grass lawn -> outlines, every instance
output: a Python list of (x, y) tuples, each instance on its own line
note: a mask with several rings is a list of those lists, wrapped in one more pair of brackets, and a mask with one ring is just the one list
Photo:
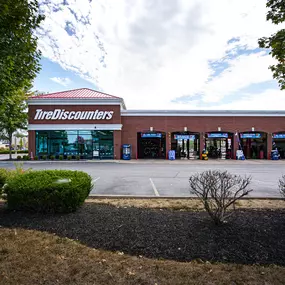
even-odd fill
[(74, 241), (43, 232), (19, 229), (10, 229), (0, 228), (0, 284), (11, 285), (21, 284), (25, 285), (38, 284), (52, 285), (57, 284), (65, 285), (70, 284), (102, 284), (106, 285), (111, 284), (146, 284), (156, 285), (177, 284), (216, 284), (223, 285), (238, 284), (257, 285), (284, 284), (285, 276), (285, 268), (277, 266), (237, 265), (233, 264), (218, 264), (191, 262), (184, 263), (172, 261), (147, 259), (143, 257), (126, 255), (119, 252), (111, 252), (89, 248)]
[(285, 202), (281, 200), (241, 200), (235, 218), (222, 227), (213, 226), (206, 213), (202, 210), (200, 202), (194, 199), (90, 199), (75, 213), (53, 215), (7, 211), (3, 203), (0, 204), (0, 285), (64, 284), (123, 284), (152, 285), (179, 284), (272, 285), (285, 284)]
[[(151, 199), (125, 199), (121, 198), (117, 199), (107, 198), (96, 198), (92, 199), (88, 199), (86, 202), (92, 203), (113, 205), (119, 207), (128, 207), (151, 208), (157, 208), (179, 210), (203, 210), (203, 205), (199, 199), (163, 199), (159, 198)], [(285, 209), (285, 200), (281, 199), (243, 199), (236, 202), (237, 209)]]

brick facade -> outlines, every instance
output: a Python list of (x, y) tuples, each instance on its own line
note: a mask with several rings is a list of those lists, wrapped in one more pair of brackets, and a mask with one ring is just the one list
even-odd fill
[[(205, 133), (210, 132), (217, 132), (220, 127), (222, 132), (238, 133), (245, 132), (251, 132), (253, 127), (256, 132), (263, 132), (267, 134), (267, 156), (269, 159), (272, 148), (272, 133), (279, 132), (285, 132), (285, 118), (281, 117), (257, 117), (249, 116), (251, 117), (225, 116), (204, 116), (206, 117), (198, 116), (197, 117), (191, 116), (176, 116), (178, 117), (156, 116), (138, 117), (132, 116), (122, 116), (122, 122), (123, 126), (122, 133), (122, 144), (127, 143), (132, 145), (132, 158), (136, 158), (137, 154), (137, 132), (146, 131), (153, 127), (154, 131), (166, 132), (166, 148), (167, 154), (170, 149), (171, 141), (169, 144), (169, 133), (176, 132), (183, 132), (185, 126), (189, 132), (200, 133), (200, 152), (203, 150), (205, 138)], [(237, 136), (234, 136), (234, 155), (238, 147)]]
[[(205, 140), (205, 133), (210, 132), (217, 132), (219, 127), (222, 132), (234, 133), (251, 132), (253, 127), (256, 132), (263, 132), (267, 134), (267, 158), (269, 158), (272, 147), (272, 133), (279, 132), (285, 132), (285, 118), (280, 116), (243, 116), (217, 116), (213, 115), (201, 116), (186, 115), (176, 116), (130, 116), (125, 113), (121, 115), (121, 109), (120, 105), (49, 105), (29, 105), (29, 124), (51, 124), (55, 125), (60, 124), (90, 124), (90, 130), (94, 124), (122, 124), (122, 131), (114, 130), (114, 159), (121, 159), (121, 144), (132, 144), (132, 159), (137, 158), (137, 133), (149, 131), (151, 126), (156, 132), (164, 132), (166, 135), (166, 154), (171, 149), (171, 132), (183, 132), (186, 126), (189, 132), (200, 133), (200, 156), (204, 146)], [(34, 120), (36, 109), (41, 109), (45, 111), (52, 111), (56, 109), (64, 109), (67, 111), (93, 111), (97, 109), (101, 111), (114, 111), (112, 119), (108, 120)], [(35, 155), (35, 130), (29, 130), (29, 153)], [(237, 136), (234, 136), (233, 146), (234, 154), (238, 148), (238, 143)]]

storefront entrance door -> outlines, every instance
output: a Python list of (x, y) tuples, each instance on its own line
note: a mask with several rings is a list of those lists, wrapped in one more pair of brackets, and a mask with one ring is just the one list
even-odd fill
[(96, 159), (113, 159), (114, 157), (113, 137), (113, 132), (111, 131), (94, 131), (93, 134), (93, 158)]

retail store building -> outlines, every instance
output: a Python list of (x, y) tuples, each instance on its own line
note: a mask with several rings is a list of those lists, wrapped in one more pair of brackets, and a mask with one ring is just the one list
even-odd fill
[(235, 159), (237, 150), (241, 148), (247, 158), (269, 159), (273, 143), (279, 149), (280, 155), (284, 159), (285, 143), (285, 112), (281, 111), (205, 111), (197, 110), (193, 111), (141, 110), (127, 110), (123, 99), (118, 97), (85, 88), (30, 97), (28, 101), (29, 111), (29, 152), (32, 157), (50, 155), (57, 157), (78, 156), (87, 159), (121, 159), (122, 145), (127, 144), (131, 145), (131, 155), (132, 159), (160, 158), (167, 159), (169, 150), (175, 150), (177, 159), (200, 159), (203, 149), (208, 149), (209, 159), (214, 158)]

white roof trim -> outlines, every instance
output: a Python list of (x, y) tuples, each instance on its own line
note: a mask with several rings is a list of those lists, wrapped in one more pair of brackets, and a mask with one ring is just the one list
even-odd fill
[(29, 124), (28, 126), (28, 130), (122, 130), (122, 124)]
[(121, 116), (130, 117), (134, 116), (143, 117), (154, 116), (161, 117), (165, 116), (166, 117), (184, 117), (182, 116), (191, 117), (211, 117), (215, 116), (228, 117), (285, 117), (285, 111), (257, 111), (223, 110), (195, 110), (184, 111), (182, 110), (121, 110)]
[(31, 98), (27, 100), (29, 106), (30, 105), (120, 105), (123, 110), (127, 109), (126, 108), (125, 104), (123, 99), (117, 98), (112, 99), (106, 98), (104, 99), (98, 98), (49, 98), (51, 99), (45, 98), (39, 98), (35, 99)]

